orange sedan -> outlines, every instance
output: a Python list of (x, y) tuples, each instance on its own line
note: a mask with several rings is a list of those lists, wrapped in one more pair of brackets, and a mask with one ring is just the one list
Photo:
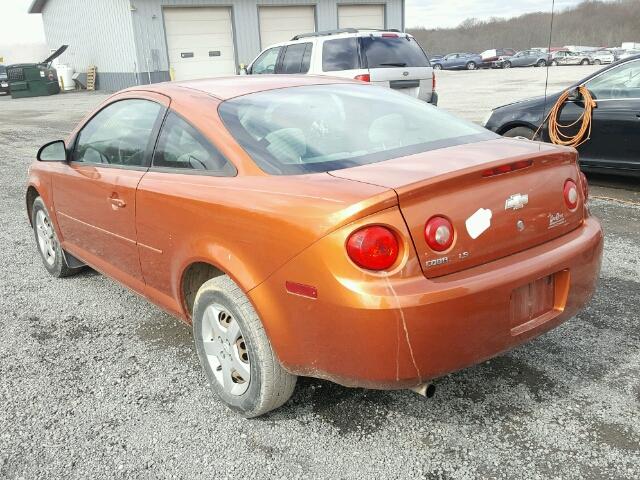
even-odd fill
[(83, 121), (66, 140), (45, 144), (30, 169), (26, 197), (28, 213), (46, 270), (60, 278), (90, 265), (192, 325), (196, 349), (213, 390), (230, 407), (251, 418), (283, 405), (292, 394), (298, 375), (323, 378), (349, 386), (386, 389), (424, 388), (432, 379), (488, 359), (559, 325), (583, 307), (594, 291), (601, 261), (603, 237), (600, 225), (586, 207), (587, 183), (578, 170), (576, 150), (523, 140), (503, 138), (404, 94), (354, 81), (308, 76), (262, 76), (225, 78), (137, 87), (113, 95)]

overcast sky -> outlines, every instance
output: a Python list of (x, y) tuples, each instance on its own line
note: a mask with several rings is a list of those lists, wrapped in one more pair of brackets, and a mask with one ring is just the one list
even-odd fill
[[(473, 17), (480, 19), (486, 19), (493, 16), (504, 17), (509, 17), (528, 12), (543, 11), (551, 11), (551, 0), (406, 0), (406, 27), (423, 26), (429, 28), (458, 26), (465, 19)], [(0, 19), (0, 44), (27, 43), (39, 43), (44, 42), (41, 15), (30, 15), (26, 13), (31, 0), (2, 0)], [(556, 0), (556, 8), (561, 9), (581, 2), (580, 0)]]

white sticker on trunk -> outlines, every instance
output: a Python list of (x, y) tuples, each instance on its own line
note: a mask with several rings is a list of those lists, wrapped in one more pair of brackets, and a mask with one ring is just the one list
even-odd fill
[(492, 215), (492, 211), (488, 209), (481, 208), (472, 215), (465, 221), (466, 228), (471, 238), (474, 239), (478, 238), (482, 233), (490, 227)]

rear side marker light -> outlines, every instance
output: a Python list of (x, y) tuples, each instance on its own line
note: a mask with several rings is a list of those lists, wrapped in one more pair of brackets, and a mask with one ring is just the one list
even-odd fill
[(287, 292), (296, 295), (298, 295), (314, 299), (317, 299), (318, 295), (316, 287), (289, 281), (285, 281), (285, 285)]
[(454, 228), (450, 221), (444, 217), (440, 216), (433, 216), (426, 222), (424, 235), (426, 242), (431, 249), (437, 252), (441, 252), (450, 248), (453, 243), (454, 237)]
[(347, 241), (346, 247), (348, 255), (355, 264), (365, 269), (377, 271), (388, 269), (394, 265), (398, 257), (399, 251), (399, 244), (395, 234), (386, 227), (378, 226), (363, 227), (351, 234)]
[(573, 180), (567, 180), (564, 185), (563, 192), (564, 199), (565, 203), (569, 210), (575, 210), (577, 207), (579, 199), (578, 187)]
[(580, 172), (580, 178), (583, 194), (585, 204), (588, 199), (589, 194), (589, 190), (588, 181), (585, 174), (582, 172)]
[(533, 162), (530, 160), (522, 160), (514, 163), (502, 165), (491, 169), (485, 170), (482, 174), (483, 177), (489, 177), (523, 169), (531, 166)]
[(365, 82), (370, 82), (370, 74), (359, 74), (361, 75), (357, 75), (353, 78), (356, 80), (359, 80)]

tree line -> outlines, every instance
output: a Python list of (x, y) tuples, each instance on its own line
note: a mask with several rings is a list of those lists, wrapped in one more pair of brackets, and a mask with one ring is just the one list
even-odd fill
[[(469, 18), (455, 28), (431, 29), (419, 28), (407, 29), (423, 47), (428, 54), (444, 54), (454, 52), (480, 52), (486, 49), (508, 47), (521, 50), (533, 47), (548, 47), (551, 22), (551, 1), (549, 0), (549, 11), (524, 14), (510, 19), (492, 18), (485, 20)], [(612, 1), (586, 0), (575, 7), (556, 12), (553, 19), (553, 28), (551, 39), (551, 46), (577, 45), (592, 46), (620, 46), (622, 42), (640, 42), (640, 0), (616, 0)]]

